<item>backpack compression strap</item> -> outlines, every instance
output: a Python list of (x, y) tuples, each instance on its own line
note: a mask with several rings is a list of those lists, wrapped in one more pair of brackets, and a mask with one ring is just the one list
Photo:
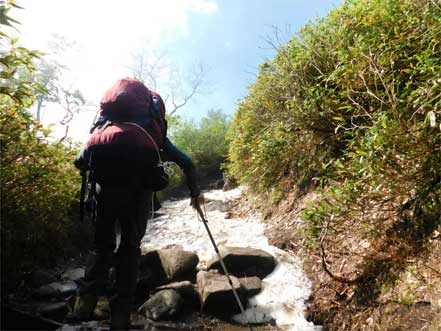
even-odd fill
[(134, 126), (141, 130), (152, 142), (155, 148), (158, 158), (158, 167), (163, 167), (165, 173), (169, 176), (173, 175), (174, 171), (170, 164), (174, 162), (162, 161), (158, 145), (151, 135), (141, 126), (135, 123), (131, 122), (124, 122), (121, 124), (126, 124)]

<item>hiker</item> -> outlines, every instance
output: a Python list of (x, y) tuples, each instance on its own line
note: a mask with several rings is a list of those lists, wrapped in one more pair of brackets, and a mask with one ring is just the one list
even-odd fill
[[(153, 213), (152, 198), (153, 192), (164, 188), (167, 183), (167, 165), (165, 161), (175, 162), (183, 169), (190, 192), (192, 206), (196, 207), (199, 203), (200, 193), (196, 180), (195, 168), (191, 158), (177, 148), (166, 136), (165, 106), (159, 95), (149, 90), (138, 80), (127, 78), (117, 81), (105, 94), (101, 101), (101, 116), (92, 130), (92, 135), (85, 147), (73, 163), (83, 172), (89, 170), (89, 180), (96, 203), (96, 211), (94, 249), (90, 252), (86, 262), (86, 272), (76, 300), (72, 318), (79, 320), (87, 320), (91, 319), (98, 297), (103, 291), (107, 280), (110, 267), (114, 264), (116, 272), (115, 295), (111, 300), (111, 330), (127, 330), (130, 326), (130, 314), (136, 289), (140, 254), (140, 243), (145, 233), (148, 216)], [(121, 226), (121, 240), (117, 249), (114, 230), (116, 220)]]

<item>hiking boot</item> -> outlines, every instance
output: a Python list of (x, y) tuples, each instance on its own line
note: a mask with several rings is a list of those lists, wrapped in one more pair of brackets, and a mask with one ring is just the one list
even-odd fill
[(123, 330), (127, 330), (126, 331), (130, 329), (130, 314), (129, 312), (117, 311), (112, 311), (111, 313), (110, 328), (111, 331)]
[(73, 311), (69, 319), (77, 321), (87, 321), (92, 319), (93, 315), (98, 299), (97, 295), (89, 294), (81, 294), (76, 298)]

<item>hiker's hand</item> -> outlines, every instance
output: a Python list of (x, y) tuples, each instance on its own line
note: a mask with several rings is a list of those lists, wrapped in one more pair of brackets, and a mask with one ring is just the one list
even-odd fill
[(192, 197), (190, 202), (190, 206), (196, 209), (201, 206), (204, 202), (204, 198), (203, 194), (201, 194), (196, 197)]

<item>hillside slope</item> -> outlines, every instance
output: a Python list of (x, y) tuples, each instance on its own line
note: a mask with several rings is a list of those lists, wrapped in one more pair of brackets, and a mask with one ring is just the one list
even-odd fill
[[(248, 187), (255, 203), (263, 205), (273, 226), (274, 239), (281, 245), (306, 252), (307, 265), (315, 279), (315, 295), (313, 303), (313, 317), (324, 322), (332, 330), (436, 330), (441, 323), (441, 270), (439, 265), (441, 238), (441, 5), (436, 1), (355, 0), (346, 2), (323, 19), (310, 24), (287, 44), (281, 47), (273, 60), (262, 64), (256, 81), (250, 87), (249, 95), (241, 101), (235, 115), (231, 137), (228, 169), (229, 175)], [(315, 197), (312, 202), (303, 201), (306, 195)]]

